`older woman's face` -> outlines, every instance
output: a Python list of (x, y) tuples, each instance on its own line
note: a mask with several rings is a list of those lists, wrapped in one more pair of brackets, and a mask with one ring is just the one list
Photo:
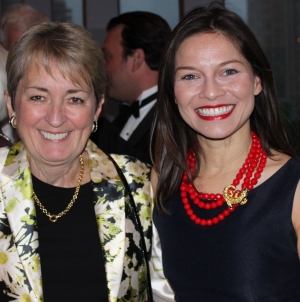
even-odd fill
[(207, 137), (215, 139), (227, 137), (233, 134), (240, 129), (247, 126), (249, 132), (249, 119), (254, 107), (254, 101), (255, 95), (259, 94), (262, 90), (260, 78), (255, 76), (249, 63), (229, 40), (220, 34), (200, 34), (187, 38), (180, 46), (176, 55), (174, 91), (179, 110), (182, 117), (195, 131)]
[(29, 156), (33, 159), (44, 163), (55, 164), (64, 163), (74, 160), (83, 150), (88, 139), (92, 129), (93, 121), (97, 119), (101, 111), (101, 103), (96, 109), (96, 102), (93, 89), (82, 80), (80, 85), (75, 84), (71, 81), (63, 76), (54, 63), (52, 64), (51, 71), (52, 75), (46, 72), (42, 64), (31, 63), (27, 75), (22, 78), (18, 85), (16, 94), (14, 111), (8, 104), (10, 115), (16, 115), (16, 124), (20, 138), (26, 146)]

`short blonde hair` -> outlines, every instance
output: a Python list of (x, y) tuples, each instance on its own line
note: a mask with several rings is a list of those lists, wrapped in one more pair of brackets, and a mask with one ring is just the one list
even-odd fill
[(27, 74), (30, 64), (33, 60), (40, 64), (41, 59), (46, 71), (51, 74), (51, 64), (55, 63), (63, 75), (78, 85), (83, 80), (89, 87), (93, 88), (97, 105), (103, 97), (106, 85), (106, 74), (103, 56), (99, 45), (88, 31), (82, 27), (78, 25), (67, 23), (44, 22), (33, 26), (28, 29), (14, 45), (9, 52), (6, 65), (7, 77), (7, 86), (9, 95), (11, 96), (13, 105), (15, 101), (15, 96), (18, 85), (21, 79)]

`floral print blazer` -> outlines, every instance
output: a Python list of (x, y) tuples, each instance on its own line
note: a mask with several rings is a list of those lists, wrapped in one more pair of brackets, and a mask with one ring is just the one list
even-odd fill
[[(36, 222), (36, 210), (33, 198), (33, 192), (30, 168), (24, 144), (20, 142), (9, 148), (0, 148), (0, 280), (6, 284), (11, 301), (19, 301), (34, 302), (43, 301), (42, 279), (40, 262), (38, 234)], [(89, 140), (86, 147), (89, 157), (90, 176), (93, 184), (95, 211), (101, 242), (105, 257), (105, 269), (110, 302), (121, 301), (137, 301), (142, 302), (146, 301), (146, 270), (140, 245), (141, 238), (136, 226), (124, 187), (110, 159)], [(149, 176), (149, 170), (146, 165), (130, 157), (118, 155), (113, 155), (113, 157), (125, 175), (134, 198), (143, 229), (147, 250), (150, 251), (151, 229), (151, 198)]]

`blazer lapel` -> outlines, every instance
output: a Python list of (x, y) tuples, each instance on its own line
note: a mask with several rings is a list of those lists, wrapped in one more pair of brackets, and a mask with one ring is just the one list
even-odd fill
[(34, 201), (32, 199), (32, 185), (30, 168), (26, 156), (26, 152), (22, 144), (18, 143), (17, 145), (13, 146), (8, 155), (2, 172), (1, 187), (3, 198), (9, 224), (14, 240), (20, 260), (28, 281), (26, 284), (28, 293), (24, 287), (15, 290), (18, 292), (23, 291), (31, 296), (33, 301), (38, 301), (42, 294), (41, 278), (40, 257), (38, 253), (38, 239)]
[(93, 185), (95, 208), (95, 212), (99, 229), (99, 234), (105, 258), (105, 267), (110, 301), (116, 301), (117, 298), (121, 289), (120, 287), (124, 264), (124, 257), (126, 245), (125, 235), (126, 221), (124, 213), (125, 213), (125, 200), (123, 190), (120, 188), (121, 182), (115, 169), (112, 163), (109, 159), (106, 154), (101, 151), (89, 140), (86, 151), (87, 150), (89, 154), (89, 166)]

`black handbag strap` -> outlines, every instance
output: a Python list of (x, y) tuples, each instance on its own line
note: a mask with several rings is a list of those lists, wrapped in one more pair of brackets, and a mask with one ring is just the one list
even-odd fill
[(138, 230), (140, 234), (141, 240), (141, 249), (145, 263), (146, 267), (146, 277), (147, 275), (146, 285), (148, 300), (148, 302), (153, 302), (153, 297), (151, 283), (149, 266), (147, 254), (147, 250), (146, 246), (142, 227), (141, 223), (136, 206), (134, 199), (131, 193), (129, 185), (122, 171), (118, 165), (113, 158), (109, 155), (108, 156), (113, 163), (120, 178), (124, 186), (125, 190), (126, 193), (129, 198), (129, 203), (131, 207)]

